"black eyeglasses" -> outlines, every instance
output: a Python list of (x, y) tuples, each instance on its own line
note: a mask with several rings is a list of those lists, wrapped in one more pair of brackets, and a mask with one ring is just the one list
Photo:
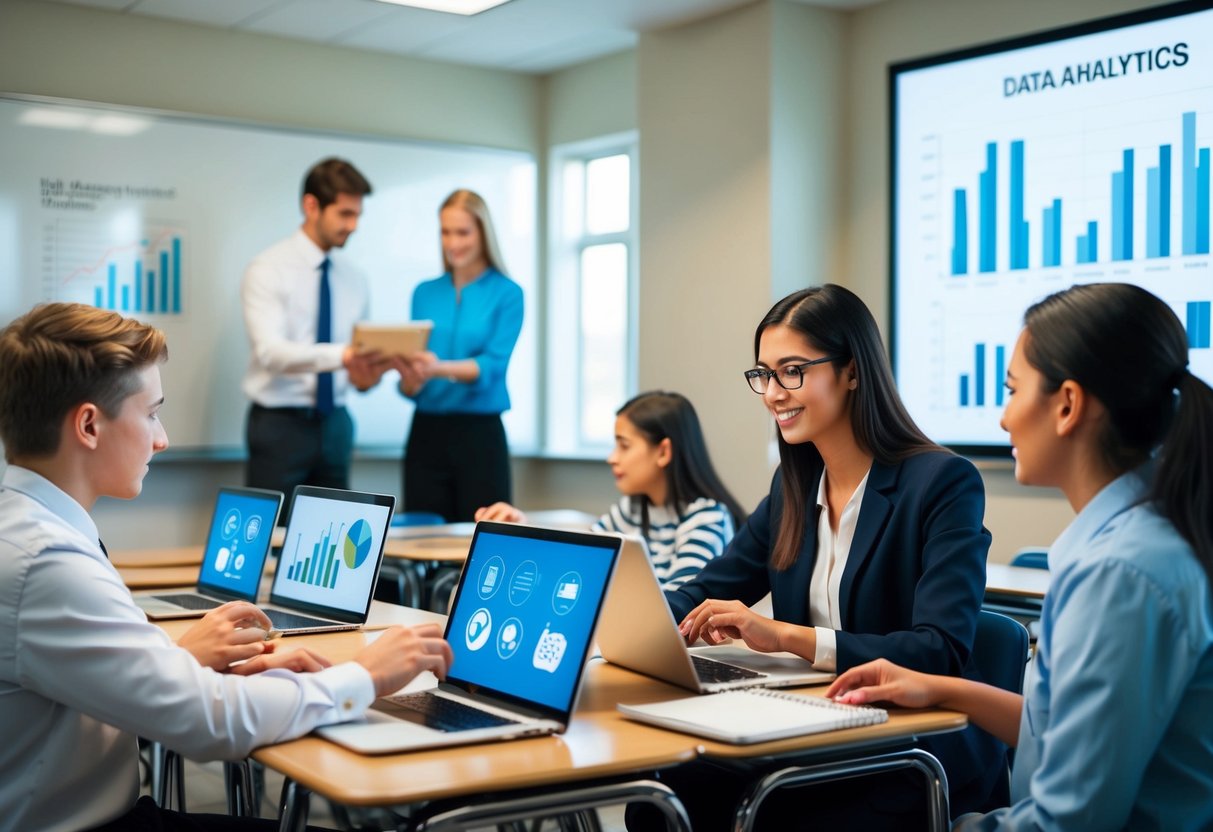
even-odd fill
[(806, 368), (816, 365), (837, 360), (837, 358), (830, 356), (796, 364), (785, 365), (775, 370), (757, 368), (745, 371), (744, 375), (751, 389), (758, 394), (764, 394), (772, 377), (784, 390), (794, 390), (802, 387)]

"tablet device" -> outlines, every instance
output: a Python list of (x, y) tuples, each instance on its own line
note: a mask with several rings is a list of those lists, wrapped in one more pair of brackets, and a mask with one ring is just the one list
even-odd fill
[(356, 322), (353, 331), (353, 345), (358, 352), (378, 351), (388, 355), (399, 355), (407, 357), (422, 351), (426, 348), (433, 325), (432, 321), (414, 321), (401, 324), (377, 324), (365, 322)]

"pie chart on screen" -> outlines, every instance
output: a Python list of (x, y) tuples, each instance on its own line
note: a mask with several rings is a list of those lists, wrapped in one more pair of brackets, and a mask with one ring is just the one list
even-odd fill
[(370, 551), (372, 540), (372, 531), (366, 520), (358, 520), (350, 528), (345, 538), (343, 546), (343, 559), (348, 568), (355, 569), (360, 567), (367, 558)]

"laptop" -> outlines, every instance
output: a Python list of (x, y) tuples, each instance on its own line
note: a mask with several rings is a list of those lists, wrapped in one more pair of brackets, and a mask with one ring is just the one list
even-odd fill
[(383, 557), (384, 546), (395, 503), (395, 496), (298, 485), (293, 494), (293, 504), (268, 604), (261, 607), (276, 629), (287, 635), (358, 629), (366, 622)]
[(360, 721), (319, 728), (318, 734), (361, 753), (386, 753), (564, 732), (574, 708), (599, 617), (623, 540), (619, 536), (557, 530), (512, 524), (478, 523), (447, 620), (445, 636), (454, 654), (447, 679), (431, 690), (381, 697)]
[(807, 660), (789, 653), (764, 654), (741, 646), (723, 645), (688, 648), (677, 626), (653, 569), (644, 539), (637, 537), (626, 537), (618, 571), (607, 599), (598, 639), (600, 653), (608, 661), (699, 693), (709, 693), (745, 687), (786, 687), (826, 683), (834, 678), (836, 674), (815, 670)]
[(167, 592), (163, 590), (133, 594), (134, 602), (153, 620), (200, 617), (212, 609), (233, 600), (255, 601), (264, 567), (270, 548), (274, 522), (283, 500), (281, 492), (248, 488), (227, 487), (219, 489), (197, 583), (193, 592)]

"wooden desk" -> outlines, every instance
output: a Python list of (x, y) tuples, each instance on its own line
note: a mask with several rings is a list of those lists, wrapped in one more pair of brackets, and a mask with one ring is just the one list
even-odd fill
[(379, 756), (360, 755), (317, 737), (308, 737), (255, 751), (252, 757), (308, 789), (342, 804), (360, 806), (396, 806), (426, 801), (605, 778), (650, 771), (695, 759), (699, 742), (692, 736), (661, 730), (625, 720), (613, 707), (625, 690), (643, 690), (654, 682), (603, 661), (593, 661), (588, 668), (582, 700), (566, 733), (562, 735)]
[(1043, 599), (1048, 589), (1051, 574), (1048, 570), (1013, 566), (1001, 564), (987, 564), (986, 593), (1004, 596), (1012, 596), (1039, 601)]
[(195, 565), (185, 566), (119, 567), (117, 571), (128, 588), (132, 590), (174, 588), (193, 586), (198, 582), (199, 566)]
[[(349, 660), (366, 644), (365, 632), (380, 630), (396, 625), (413, 626), (426, 623), (445, 625), (445, 616), (423, 610), (409, 608), (373, 600), (367, 623), (360, 630), (281, 637), (276, 644), (276, 650), (286, 650), (307, 647), (327, 657), (336, 663)], [(155, 622), (175, 641), (199, 619), (162, 619)]]
[(110, 553), (110, 562), (119, 569), (179, 566), (192, 566), (196, 568), (201, 564), (203, 555), (203, 545), (127, 550)]

